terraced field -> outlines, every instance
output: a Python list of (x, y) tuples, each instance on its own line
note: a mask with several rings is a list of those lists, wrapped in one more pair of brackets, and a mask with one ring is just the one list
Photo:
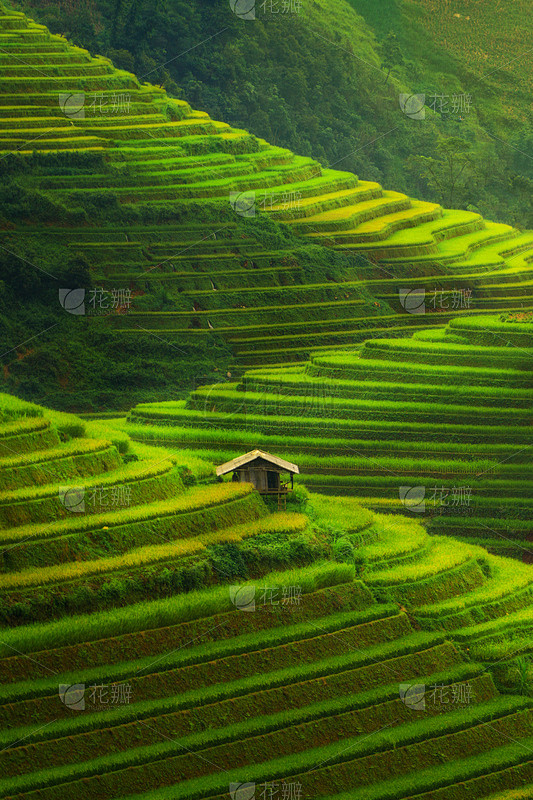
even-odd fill
[[(2, 230), (0, 242), (9, 250), (38, 252), (44, 240), (51, 239), (89, 260), (97, 286), (131, 289), (134, 300), (131, 313), (110, 315), (119, 337), (163, 332), (167, 341), (208, 340), (219, 333), (231, 344), (236, 368), (298, 363), (320, 350), (350, 346), (373, 335), (397, 337), (423, 327), (445, 324), (453, 315), (532, 307), (533, 234), (483, 220), (478, 214), (415, 200), (349, 173), (331, 169), (220, 122), (115, 67), (106, 59), (92, 56), (22, 15), (0, 9), (1, 63), (5, 66), (0, 86), (0, 159), (11, 155), (39, 161), (31, 186), (66, 209), (105, 208), (100, 225)], [(413, 287), (438, 299), (425, 315), (407, 313), (399, 294)], [(261, 234), (250, 215), (278, 220), (286, 226), (286, 245)], [(319, 269), (320, 253), (309, 244), (326, 245), (340, 255)], [(174, 308), (164, 312), (146, 298), (165, 292)]]
[(335, 495), (345, 494), (357, 497), (363, 505), (378, 511), (398, 512), (426, 519), (433, 531), (488, 546), (493, 552), (530, 558), (528, 542), (532, 540), (531, 515), (531, 425), (533, 325), (525, 321), (501, 321), (499, 317), (455, 317), (443, 331), (422, 331), (407, 339), (370, 339), (356, 350), (316, 353), (305, 366), (249, 370), (239, 382), (228, 382), (197, 388), (186, 401), (138, 405), (130, 414), (125, 429), (137, 440), (189, 448), (220, 464), (256, 446), (278, 454), (300, 466), (299, 480), (313, 491)]
[(305, 523), (297, 514), (289, 523), (283, 515), (269, 515), (259, 496), (247, 485), (203, 485), (212, 480), (213, 470), (207, 461), (149, 447), (132, 448), (127, 437), (100, 424), (86, 423), (68, 415), (43, 410), (19, 401), (14, 410), (21, 418), (2, 418), (0, 429), (0, 537), (2, 545), (0, 584), (0, 616), (4, 624), (16, 624), (113, 605), (128, 595), (141, 600), (181, 588), (204, 584), (217, 563), (214, 553), (218, 549), (251, 537), (279, 535), (283, 531), (298, 535)]
[[(120, 341), (144, 331), (174, 343), (221, 336), (231, 344), (240, 378), (194, 390), (188, 401), (138, 405), (127, 420), (87, 421), (0, 394), (0, 798), (38, 800), (167, 800), (233, 797), (457, 800), (533, 798), (533, 566), (504, 556), (528, 554), (531, 535), (530, 419), (533, 325), (520, 319), (531, 305), (533, 234), (411, 198), (289, 152), (220, 122), (58, 37), (0, 2), (0, 159), (21, 166), (20, 185), (65, 211), (64, 226), (8, 224), (0, 232), (0, 245), (10, 252), (37, 253), (49, 243), (89, 262), (95, 287), (129, 289), (134, 310), (103, 315)], [(248, 484), (216, 480), (213, 465), (258, 445), (298, 463), (303, 479), (281, 513)], [(501, 320), (486, 313), (497, 310), (516, 315)]]
[[(249, 484), (216, 483), (209, 464), (184, 452), (133, 443), (106, 422), (89, 422), (0, 396), (2, 567), (0, 575), (0, 703), (2, 766), (0, 797), (57, 799), (223, 797), (238, 784), (254, 784), (321, 797), (430, 798), (486, 797), (522, 786), (524, 798), (533, 782), (532, 740), (533, 700), (526, 695), (530, 677), (519, 666), (531, 651), (533, 568), (491, 554), (478, 546), (428, 534), (419, 521), (384, 515), (359, 506), (353, 498), (312, 495), (304, 509), (272, 514)], [(99, 492), (93, 502), (91, 488), (132, 486), (126, 503)]]

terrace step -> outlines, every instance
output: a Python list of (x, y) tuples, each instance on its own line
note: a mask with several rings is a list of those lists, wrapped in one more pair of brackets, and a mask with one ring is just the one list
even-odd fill
[[(408, 722), (394, 730), (395, 735), (375, 733), (371, 739), (350, 737), (350, 756), (337, 753), (341, 738), (353, 732), (349, 725), (355, 714), (341, 715), (338, 719), (323, 717), (317, 722), (294, 726), (299, 736), (291, 736), (291, 731), (274, 731), (253, 736), (254, 729), (261, 731), (261, 719), (242, 726), (246, 738), (246, 728), (250, 728), (251, 740), (239, 741), (237, 725), (219, 732), (230, 740), (222, 746), (205, 747), (204, 742), (198, 743), (199, 751), (192, 747), (187, 756), (183, 756), (179, 743), (160, 745), (130, 753), (137, 760), (125, 770), (119, 759), (106, 757), (72, 767), (70, 775), (64, 770), (48, 770), (32, 775), (32, 780), (21, 778), (5, 781), (0, 790), (13, 796), (20, 796), (20, 791), (41, 785), (40, 795), (46, 798), (54, 795), (60, 785), (66, 799), (90, 797), (96, 780), (100, 798), (111, 798), (126, 785), (133, 787), (142, 785), (147, 789), (176, 784), (176, 775), (191, 785), (182, 787), (195, 798), (194, 781), (213, 773), (213, 789), (222, 782), (220, 772), (230, 769), (232, 777), (238, 768), (247, 767), (262, 776), (271, 764), (280, 778), (296, 766), (294, 759), (282, 759), (286, 754), (295, 755), (305, 747), (302, 741), (305, 734), (316, 746), (301, 754), (303, 768), (318, 761), (318, 766), (309, 778), (308, 770), (302, 774), (302, 781), (307, 782), (309, 790), (318, 784), (320, 793), (326, 774), (337, 778), (338, 785), (352, 786), (363, 785), (372, 781), (380, 759), (387, 759), (391, 764), (390, 773), (404, 774), (409, 757), (418, 757), (426, 764), (435, 763), (435, 755), (429, 751), (435, 737), (442, 751), (456, 752), (461, 745), (467, 746), (470, 753), (482, 752), (482, 741), (491, 742), (499, 735), (499, 742), (513, 726), (523, 736), (527, 735), (526, 725), (533, 713), (519, 697), (513, 701), (498, 700), (475, 706), (476, 718), (471, 709), (460, 712), (451, 712), (417, 723), (428, 736), (423, 742), (414, 732), (416, 725)], [(250, 752), (246, 745), (255, 747), (267, 762), (250, 764)], [(324, 741), (328, 742), (333, 765), (320, 769), (327, 748), (322, 746)], [(78, 774), (83, 783), (69, 783)], [(106, 777), (97, 776), (102, 767)], [(489, 729), (484, 723), (489, 718), (491, 722)], [(167, 757), (161, 760), (162, 751)], [(348, 779), (348, 767), (352, 773)]]
[[(3, 685), (20, 680), (34, 680), (48, 676), (49, 668), (61, 665), (62, 671), (67, 672), (85, 668), (90, 654), (90, 662), (94, 667), (114, 664), (144, 656), (154, 656), (168, 652), (170, 646), (190, 647), (201, 639), (205, 643), (228, 641), (236, 636), (307, 622), (336, 613), (359, 612), (364, 622), (367, 609), (374, 618), (374, 600), (363, 582), (352, 580), (302, 594), (300, 603), (281, 603), (269, 605), (259, 614), (241, 614), (226, 594), (219, 590), (216, 597), (212, 597), (211, 607), (203, 605), (189, 621), (181, 621), (178, 611), (167, 605), (154, 625), (153, 620), (150, 627), (139, 626), (131, 632), (112, 637), (102, 638), (103, 627), (86, 634), (83, 640), (47, 650), (28, 650), (36, 658), (28, 659), (26, 652), (17, 655), (8, 647), (4, 647), (4, 654), (0, 659), (0, 673)], [(127, 609), (122, 612), (125, 627), (132, 626)], [(392, 607), (382, 606), (383, 616), (392, 611)], [(217, 610), (216, 599), (224, 610)], [(17, 642), (24, 646), (17, 637)]]
[[(464, 213), (450, 210), (446, 210), (443, 215), (443, 224), (426, 223), (417, 233), (429, 243), (433, 239), (438, 245), (439, 258), (445, 260), (447, 265), (451, 267), (454, 263), (466, 258), (471, 253), (481, 251), (484, 247), (509, 240), (519, 236), (519, 231), (508, 225), (484, 221), (482, 226), (475, 226), (473, 230), (463, 233), (460, 226), (456, 229), (453, 224), (454, 220), (461, 220)], [(407, 232), (400, 232), (391, 237), (392, 242), (401, 246), (408, 243), (409, 237)], [(411, 254), (417, 262), (432, 258), (431, 253), (418, 252)], [(449, 232), (451, 236), (446, 236), (448, 225), (452, 222)], [(478, 265), (483, 266), (482, 259)], [(455, 236), (455, 231), (458, 231), (459, 235)], [(396, 263), (395, 257), (391, 263)], [(475, 266), (471, 263), (471, 269)]]
[(419, 226), (430, 220), (440, 219), (442, 215), (442, 209), (440, 205), (421, 201), (410, 201), (410, 206), (402, 210), (396, 210), (390, 209), (391, 213), (376, 216), (358, 225), (351, 230), (347, 230), (339, 234), (335, 234), (335, 244), (339, 246), (348, 244), (350, 245), (384, 241), (396, 231)]
[[(369, 733), (393, 713), (396, 723), (409, 720), (412, 713), (398, 696), (398, 686), (394, 684), (358, 694), (346, 693), (325, 693), (322, 682), (322, 691), (316, 686), (303, 706), (296, 705), (288, 686), (286, 703), (280, 703), (281, 697), (268, 689), (251, 694), (237, 695), (228, 700), (223, 698), (217, 703), (202, 703), (200, 708), (168, 711), (154, 718), (144, 716), (145, 724), (107, 717), (107, 727), (83, 733), (70, 729), (69, 743), (78, 749), (84, 760), (98, 757), (102, 751), (102, 739), (109, 745), (108, 752), (119, 752), (129, 747), (135, 730), (135, 747), (153, 745), (152, 727), (155, 723), (161, 735), (172, 734), (173, 739), (182, 733), (192, 742), (199, 731), (208, 730), (216, 737), (221, 719), (228, 726), (240, 723), (246, 708), (248, 719), (253, 723), (250, 713), (252, 707), (256, 713), (258, 721), (270, 714), (272, 723), (282, 710), (285, 725), (288, 711), (293, 720), (303, 723), (344, 711), (349, 702), (349, 715), (344, 714), (344, 719), (353, 719), (354, 730)], [(14, 747), (4, 751), (4, 775), (23, 774), (30, 751), (33, 766), (45, 769), (52, 763), (57, 766), (68, 762), (68, 752), (63, 738), (54, 738), (50, 741)], [(480, 667), (474, 664), (465, 664), (434, 675), (443, 690), (449, 692), (466, 680), (477, 702), (488, 701), (496, 697), (494, 686), (488, 675), (482, 675)], [(451, 711), (450, 705), (433, 702), (430, 694), (426, 701), (426, 713), (432, 715)], [(67, 732), (64, 722), (50, 725), (56, 736)]]
[[(271, 674), (266, 685), (276, 695), (276, 688), (296, 683), (295, 690), (301, 698), (302, 681), (310, 682), (309, 689), (328, 676), (327, 683), (333, 688), (350, 680), (352, 693), (373, 688), (384, 680), (390, 683), (408, 668), (411, 675), (419, 669), (424, 674), (456, 666), (461, 661), (452, 644), (442, 644), (444, 637), (433, 634), (409, 634), (409, 624), (403, 613), (379, 618), (381, 610), (376, 609), (377, 623), (363, 622), (353, 615), (352, 628), (341, 628), (342, 617), (325, 619), (321, 625), (307, 624), (304, 640), (302, 625), (263, 634), (259, 643), (254, 635), (191, 649), (184, 653), (167, 654), (163, 659), (149, 659), (79, 671), (75, 674), (86, 684), (127, 680), (132, 684), (134, 696), (142, 697), (143, 701), (160, 699), (168, 695), (169, 680), (174, 695), (205, 688), (207, 674), (216, 676), (217, 683), (255, 678), (259, 671)], [(57, 681), (48, 679), (11, 685), (2, 688), (0, 695), (0, 717), (8, 728), (27, 724), (28, 717), (35, 724), (68, 717), (68, 709), (61, 709), (57, 694)], [(371, 638), (361, 651), (354, 643), (367, 630)], [(89, 714), (98, 713), (98, 707), (87, 707)], [(143, 675), (138, 674), (144, 669), (150, 670)], [(71, 676), (64, 674), (66, 684)], [(412, 665), (414, 653), (416, 666)]]
[(420, 605), (416, 612), (417, 619), (423, 627), (436, 625), (440, 628), (448, 631), (498, 618), (519, 610), (529, 603), (533, 592), (533, 577), (529, 565), (487, 554), (485, 558), (491, 570), (491, 575), (484, 584), (466, 595), (432, 604)]
[[(530, 757), (531, 739), (523, 739), (515, 743), (494, 748), (486, 754), (456, 758), (443, 765), (436, 765), (429, 769), (420, 770), (418, 774), (411, 773), (401, 779), (397, 778), (377, 783), (366, 791), (365, 800), (403, 800), (414, 799), (416, 791), (416, 800), (468, 800), (473, 797), (494, 800), (521, 800), (528, 797), (529, 787), (533, 773), (533, 762)], [(348, 800), (352, 795), (344, 794), (328, 795), (327, 800)], [(522, 796), (522, 790), (512, 791), (517, 784), (527, 783)], [(498, 788), (503, 793), (494, 795)]]
[(50, 426), (50, 422), (43, 418), (37, 417), (18, 420), (0, 425), (0, 457), (7, 458), (24, 453), (29, 453), (58, 446), (60, 442), (59, 436), (56, 430)]
[(509, 369), (500, 370), (490, 367), (469, 366), (468, 377), (461, 365), (446, 365), (418, 363), (402, 361), (400, 367), (396, 360), (367, 357), (363, 360), (348, 353), (344, 354), (334, 353), (326, 356), (321, 353), (311, 357), (308, 374), (318, 376), (322, 375), (333, 379), (337, 376), (358, 380), (367, 377), (378, 378), (382, 375), (387, 378), (401, 370), (401, 380), (417, 383), (432, 378), (438, 383), (440, 379), (447, 377), (459, 384), (471, 383), (477, 386), (509, 386), (510, 388), (527, 389), (530, 384), (525, 370)]
[(18, 456), (13, 455), (0, 458), (0, 492), (22, 488), (25, 484), (39, 485), (82, 477), (86, 477), (116, 469), (123, 463), (116, 448), (105, 441), (76, 439), (71, 443), (55, 449), (40, 450)]
[(44, 567), (72, 561), (87, 561), (99, 556), (103, 558), (124, 553), (142, 546), (159, 544), (163, 540), (170, 542), (174, 540), (180, 541), (194, 536), (200, 525), (208, 523), (212, 532), (260, 517), (262, 508), (256, 497), (247, 486), (232, 486), (228, 484), (221, 487), (199, 487), (171, 499), (164, 499), (124, 509), (103, 508), (96, 514), (53, 522), (7, 529), (0, 532), (0, 543), (7, 546), (0, 560), (4, 570), (10, 572), (37, 565)]
[[(403, 382), (401, 374), (391, 375), (389, 381), (353, 380), (339, 378), (335, 380), (326, 377), (307, 375), (303, 368), (298, 371), (286, 372), (281, 369), (268, 368), (258, 370), (248, 370), (239, 385), (244, 392), (248, 391), (281, 393), (293, 396), (308, 395), (321, 396), (330, 407), (329, 398), (385, 397), (389, 399), (400, 396), (404, 402), (423, 398), (438, 401), (454, 401), (459, 391), (450, 385), (435, 384), (429, 382), (420, 384)], [(491, 386), (471, 386), (468, 391), (475, 405), (499, 406), (503, 403), (503, 394)], [(528, 408), (531, 404), (531, 393), (526, 389), (505, 388), (505, 406)]]
[[(327, 416), (336, 418), (340, 428), (346, 425), (346, 421), (355, 419), (362, 420), (370, 420), (377, 416), (384, 421), (409, 421), (414, 417), (419, 421), (424, 423), (432, 421), (435, 417), (445, 424), (465, 424), (465, 418), (482, 415), (482, 424), (499, 426), (503, 424), (515, 426), (529, 425), (530, 409), (506, 409), (503, 400), (501, 406), (493, 410), (485, 408), (465, 405), (464, 398), (460, 398), (461, 404), (432, 404), (391, 400), (344, 399), (331, 397)], [(207, 399), (210, 408), (216, 411), (280, 415), (304, 417), (324, 416), (324, 408), (322, 404), (317, 405), (315, 397), (280, 394), (268, 394), (250, 391), (244, 393), (236, 390), (236, 385), (228, 384), (222, 387), (209, 387), (196, 389), (191, 395), (187, 406), (194, 410), (205, 409)]]
[[(371, 738), (351, 738), (344, 741), (344, 751), (348, 740), (350, 744), (347, 752), (341, 752), (342, 743), (319, 746), (302, 754), (287, 756), (282, 755), (247, 766), (247, 772), (258, 784), (274, 775), (282, 784), (296, 778), (305, 793), (324, 795), (332, 784), (338, 789), (353, 790), (357, 787), (367, 786), (383, 775), (383, 763), (387, 763), (387, 774), (400, 777), (410, 773), (414, 763), (420, 766), (439, 766), (441, 759), (465, 753), (481, 755), (489, 748), (498, 747), (505, 736), (514, 728), (524, 740), (528, 733), (528, 727), (531, 723), (531, 709), (520, 710), (520, 703), (515, 700), (514, 705), (499, 701), (500, 708), (498, 713), (498, 702), (477, 706), (475, 708), (401, 726), (390, 732), (374, 734)], [(227, 782), (239, 781), (242, 766), (238, 757), (236, 769), (229, 764), (229, 774), (225, 759), (220, 755), (222, 769), (210, 778), (204, 776), (212, 770), (201, 761), (196, 767), (196, 777), (176, 785), (176, 769), (172, 761), (159, 762), (159, 780), (155, 781), (155, 772), (150, 784), (154, 789), (162, 784), (174, 786), (173, 793), (176, 798), (223, 797), (227, 795)], [(138, 785), (138, 778), (133, 768), (130, 773), (133, 787)], [(123, 771), (122, 778), (126, 782), (130, 776)], [(484, 723), (491, 719), (490, 727)], [(261, 749), (260, 739), (256, 744)], [(143, 781), (147, 781), (147, 770)]]
[[(96, 590), (114, 577), (140, 577), (146, 573), (147, 568), (161, 566), (165, 569), (179, 568), (206, 555), (207, 546), (228, 543), (235, 544), (255, 536), (278, 534), (290, 535), (300, 533), (307, 527), (307, 519), (302, 515), (290, 521), (271, 517), (263, 518), (265, 505), (251, 502), (258, 499), (257, 495), (250, 495), (248, 505), (241, 505), (233, 520), (241, 523), (225, 529), (222, 518), (219, 524), (222, 530), (214, 530), (199, 536), (191, 536), (179, 541), (167, 540), (168, 544), (137, 547), (123, 555), (112, 555), (91, 560), (75, 566), (71, 563), (28, 569), (0, 576), (0, 590), (5, 601), (12, 603), (31, 598), (37, 585), (51, 607), (49, 617), (56, 616), (57, 594), (61, 597), (63, 607), (69, 607), (69, 593), (91, 581), (92, 589)], [(143, 596), (143, 592), (138, 589), (137, 594)], [(144, 596), (153, 594), (145, 590)]]
[(115, 487), (126, 487), (131, 488), (128, 502), (134, 505), (150, 498), (164, 499), (172, 493), (183, 491), (183, 484), (178, 471), (166, 460), (162, 463), (155, 461), (129, 464), (106, 474), (83, 479), (83, 486), (66, 486), (58, 482), (36, 487), (30, 490), (26, 488), (0, 492), (0, 519), (4, 527), (17, 526), (29, 523), (37, 523), (70, 516), (73, 512), (72, 508), (94, 507), (96, 513), (101, 513), (101, 508), (98, 504), (98, 496), (107, 487), (111, 490)]

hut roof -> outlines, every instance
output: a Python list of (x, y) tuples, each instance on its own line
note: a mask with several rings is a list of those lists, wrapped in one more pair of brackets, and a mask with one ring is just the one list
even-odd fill
[(217, 467), (216, 472), (217, 476), (224, 475), (260, 458), (273, 464), (284, 470), (295, 474), (299, 474), (299, 469), (297, 465), (258, 449), (255, 449), (245, 454), (235, 458)]

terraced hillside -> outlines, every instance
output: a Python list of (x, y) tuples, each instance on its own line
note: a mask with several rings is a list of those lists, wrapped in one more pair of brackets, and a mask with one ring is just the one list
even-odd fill
[[(298, 539), (306, 520), (300, 515), (267, 515), (267, 509), (250, 485), (213, 485), (214, 470), (208, 462), (145, 446), (131, 447), (128, 437), (101, 424), (85, 423), (71, 415), (53, 412), (2, 395), (0, 405), (0, 521), (2, 546), (0, 586), (0, 618), (3, 624), (14, 625), (121, 604), (126, 597), (140, 600), (205, 585), (216, 577), (218, 569), (244, 569), (245, 564), (260, 570), (262, 560), (270, 566), (268, 540), (284, 533), (295, 538), (284, 557), (289, 558), (293, 547), (312, 557), (313, 548)], [(258, 542), (248, 553), (244, 544), (239, 564), (232, 564), (230, 551), (241, 541), (258, 536)]]
[[(0, 703), (2, 766), (0, 797), (40, 799), (222, 797), (242, 783), (272, 786), (316, 797), (421, 798), (482, 798), (520, 787), (525, 798), (533, 787), (531, 673), (533, 569), (453, 539), (430, 536), (419, 522), (376, 514), (350, 499), (313, 495), (303, 512), (270, 513), (249, 484), (213, 483), (211, 468), (183, 452), (142, 447), (102, 423), (87, 423), (3, 396), (1, 400), (0, 456), (3, 569), (1, 574)], [(91, 487), (132, 487), (128, 503), (107, 508), (101, 491), (94, 507)], [(265, 574), (274, 565), (293, 568)]]
[[(105, 58), (95, 58), (18, 13), (4, 11), (0, 16), (1, 61), (5, 67), (0, 85), (0, 158), (11, 156), (31, 166), (21, 182), (65, 214), (69, 227), (7, 225), (0, 241), (6, 250), (36, 255), (49, 241), (89, 260), (96, 285), (131, 289), (134, 300), (132, 312), (110, 316), (119, 336), (139, 336), (139, 330), (174, 342), (222, 335), (232, 346), (237, 367), (300, 362), (319, 349), (351, 345), (373, 335), (398, 336), (424, 326), (444, 324), (452, 315), (531, 307), (533, 234), (483, 220), (479, 214), (415, 200), (347, 172), (322, 168), (320, 164), (217, 121), (118, 69)], [(398, 295), (412, 287), (449, 297), (424, 316), (406, 313)], [(275, 236), (260, 218), (283, 222), (287, 232)], [(310, 245), (325, 245), (338, 255), (330, 260)], [(161, 309), (161, 292), (166, 299), (165, 311)]]
[(126, 429), (135, 439), (190, 448), (219, 464), (256, 446), (281, 455), (300, 466), (299, 480), (315, 492), (353, 495), (370, 508), (415, 515), (428, 520), (433, 531), (484, 544), (495, 552), (530, 558), (527, 542), (532, 540), (531, 515), (531, 410), (533, 325), (526, 321), (501, 321), (500, 317), (455, 317), (443, 331), (422, 331), (407, 339), (370, 339), (356, 350), (318, 353), (304, 366), (247, 371), (240, 381), (200, 387), (185, 401), (139, 405), (131, 411)]

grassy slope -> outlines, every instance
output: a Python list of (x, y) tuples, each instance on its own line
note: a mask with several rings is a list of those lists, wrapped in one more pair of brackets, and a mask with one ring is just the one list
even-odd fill
[[(255, 446), (283, 454), (301, 467), (298, 479), (315, 492), (354, 495), (371, 508), (425, 518), (435, 531), (488, 545), (492, 551), (527, 558), (531, 532), (529, 495), (531, 491), (531, 452), (529, 430), (531, 399), (531, 324), (486, 317), (454, 318), (445, 331), (423, 332), (411, 339), (370, 339), (355, 351), (318, 353), (305, 368), (264, 369), (247, 372), (241, 382), (227, 382), (197, 389), (187, 402), (152, 404), (133, 409), (124, 428), (141, 441), (182, 444), (219, 463)], [(412, 508), (402, 499), (408, 486), (425, 488), (425, 508)]]
[[(123, 407), (139, 399), (160, 397), (170, 385), (178, 391), (230, 368), (303, 361), (313, 350), (351, 345), (375, 334), (398, 336), (422, 324), (442, 324), (451, 314), (422, 318), (406, 314), (397, 297), (402, 282), (471, 293), (474, 312), (503, 308), (519, 309), (531, 306), (530, 256), (533, 238), (509, 226), (485, 222), (477, 212), (450, 210), (384, 190), (374, 181), (360, 181), (350, 172), (326, 169), (311, 158), (299, 156), (207, 116), (111, 64), (16, 16), (4, 16), (4, 44), (24, 60), (3, 78), (1, 145), (6, 155), (16, 148), (19, 158), (4, 158), (8, 175), (5, 187), (8, 219), (2, 252), (6, 270), (4, 377), (9, 388), (31, 398), (45, 393), (51, 403), (92, 410), (111, 405)], [(133, 313), (106, 312), (103, 318), (71, 319), (56, 306), (58, 279), (63, 286), (134, 290)], [(83, 87), (88, 94), (128, 92), (133, 108), (106, 116), (88, 104), (85, 119), (68, 119), (56, 105), (56, 91)], [(254, 219), (242, 218), (229, 206), (229, 192), (250, 190), (274, 199)], [(116, 340), (109, 323), (121, 330), (117, 338), (126, 353), (123, 366), (112, 363)], [(365, 31), (360, 48), (376, 67), (368, 51), (371, 36)], [(63, 214), (71, 225), (57, 230), (49, 224)], [(351, 21), (339, 9), (340, 28), (347, 36)], [(48, 223), (25, 229), (28, 217)], [(42, 335), (36, 347), (19, 344)], [(393, 114), (404, 125), (404, 116), (396, 105)], [(40, 149), (30, 156), (28, 141)], [(294, 208), (285, 198), (299, 196)], [(11, 34), (15, 23), (25, 32)], [(12, 307), (21, 312), (13, 321)]]
[[(25, 547), (28, 566), (5, 562), (0, 587), (3, 613), (11, 612), (11, 629), (2, 628), (0, 662), (3, 765), (0, 796), (80, 800), (97, 795), (104, 800), (141, 796), (149, 798), (218, 796), (227, 793), (227, 780), (298, 782), (316, 796), (372, 790), (374, 797), (405, 797), (416, 791), (473, 783), (477, 797), (523, 785), (530, 774), (529, 737), (533, 707), (528, 693), (529, 677), (520, 660), (530, 651), (532, 567), (489, 555), (480, 547), (428, 535), (420, 522), (377, 515), (346, 498), (298, 496), (306, 512), (269, 513), (248, 486), (215, 484), (204, 462), (181, 451), (158, 450), (182, 480), (174, 483), (170, 500), (161, 484), (157, 502), (141, 502), (115, 510), (89, 507), (45, 525), (3, 527), (0, 535), (12, 548)], [(108, 433), (125, 456), (138, 456), (135, 468), (149, 467), (154, 448), (134, 444), (107, 422), (84, 422), (1, 396), (0, 407), (6, 409), (0, 433), (37, 437), (25, 460), (46, 465), (53, 487), (58, 452), (84, 443)], [(207, 588), (190, 581), (161, 584), (155, 598), (154, 558), (175, 577), (201, 545), (210, 549)], [(200, 514), (189, 531), (179, 527), (183, 510), (235, 506), (231, 495), (249, 501), (238, 526), (228, 518)], [(127, 530), (142, 516), (155, 534), (157, 518), (170, 521), (163, 533), (174, 544), (141, 545), (138, 532), (128, 543)], [(74, 712), (58, 696), (58, 685), (104, 686), (106, 694), (85, 690), (85, 710)], [(398, 684), (427, 684), (421, 709), (401, 701)], [(78, 532), (89, 531), (78, 552), (42, 550), (42, 543), (71, 539)], [(49, 421), (56, 439), (43, 449), (37, 421)], [(305, 547), (314, 541), (316, 556), (329, 558), (304, 567)], [(151, 597), (143, 599), (134, 580), (139, 566)], [(131, 687), (125, 701), (113, 700), (112, 684)], [(90, 552), (99, 530), (108, 553)], [(12, 457), (0, 458), (0, 470), (8, 480)], [(238, 611), (235, 602), (256, 603), (254, 614)], [(495, 646), (500, 658), (493, 677), (488, 671)], [(84, 582), (76, 604), (68, 605), (80, 577)], [(23, 592), (38, 582), (41, 608), (34, 595)], [(81, 485), (73, 471), (62, 478), (69, 485)], [(0, 507), (9, 506), (10, 495), (3, 492)], [(286, 569), (264, 574), (276, 564)], [(231, 572), (240, 561), (244, 571)], [(227, 582), (241, 589), (228, 592)], [(41, 618), (30, 623), (31, 611)]]

